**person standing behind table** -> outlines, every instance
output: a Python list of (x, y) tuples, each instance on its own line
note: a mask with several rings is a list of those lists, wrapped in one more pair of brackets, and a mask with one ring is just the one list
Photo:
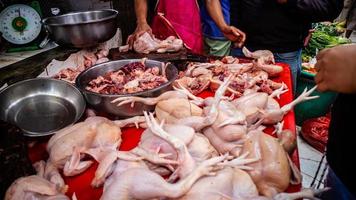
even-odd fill
[[(308, 34), (312, 22), (331, 20), (337, 17), (342, 8), (343, 4), (343, 0), (233, 0), (231, 3), (231, 25), (240, 29), (247, 34), (245, 46), (253, 51), (266, 49), (273, 52), (277, 62), (283, 62), (289, 64), (291, 69), (293, 82), (293, 90), (295, 94), (296, 89), (297, 77), (301, 69), (301, 50), (303, 46), (304, 39)], [(237, 56), (242, 56), (241, 49), (233, 49), (231, 54)], [(218, 20), (222, 21), (221, 16)], [(218, 21), (213, 18), (216, 23)]]
[[(202, 28), (204, 39), (204, 49), (206, 54), (217, 56), (225, 56), (230, 55), (231, 41), (226, 38), (223, 34), (235, 34), (237, 38), (238, 36), (245, 37), (244, 33), (237, 29), (232, 32), (234, 27), (229, 27), (230, 21), (230, 0), (205, 0), (200, 2), (200, 10), (202, 22)], [(217, 19), (214, 21), (211, 17), (215, 17)], [(220, 4), (216, 4), (216, 1), (220, 1)], [(219, 19), (224, 19), (220, 21), (218, 21)], [(217, 14), (220, 17), (216, 17)]]
[(356, 1), (354, 0), (349, 0), (345, 1), (345, 4), (348, 3), (349, 9), (346, 19), (346, 31), (345, 36), (348, 38), (350, 38), (351, 34), (356, 30)]
[(317, 56), (317, 62), (315, 66), (317, 71), (315, 78), (318, 90), (323, 92), (328, 90), (340, 93), (333, 105), (331, 113), (331, 120), (329, 130), (329, 136), (327, 144), (327, 148), (326, 157), (329, 164), (329, 171), (326, 180), (326, 187), (331, 187), (331, 191), (325, 192), (321, 199), (326, 199), (351, 200), (356, 198), (356, 171), (354, 165), (355, 159), (356, 133), (355, 123), (356, 103), (356, 45), (342, 45), (330, 49), (326, 49), (320, 52)]
[(344, 6), (340, 14), (336, 20), (334, 21), (341, 22), (346, 22), (346, 26), (345, 37), (348, 38), (351, 36), (352, 32), (356, 30), (356, 1), (354, 0), (345, 0), (344, 2)]
[[(198, 2), (195, 0), (159, 0), (155, 1), (151, 0), (135, 0), (135, 10), (137, 21), (137, 26), (135, 32), (128, 37), (128, 43), (132, 43), (136, 39), (145, 32), (149, 33), (160, 39), (165, 39), (169, 36), (173, 35), (178, 37), (183, 40), (185, 46), (193, 52), (199, 54), (203, 54), (203, 40)], [(147, 21), (147, 13), (152, 9), (156, 10), (152, 21), (152, 30)], [(156, 8), (151, 8), (153, 4)]]

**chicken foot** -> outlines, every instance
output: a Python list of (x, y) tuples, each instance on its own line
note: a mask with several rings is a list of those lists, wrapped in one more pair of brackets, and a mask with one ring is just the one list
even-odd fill
[(282, 107), (281, 110), (285, 113), (289, 112), (294, 106), (304, 101), (315, 99), (320, 97), (318, 96), (309, 96), (310, 94), (316, 90), (317, 86), (313, 86), (315, 87), (311, 88), (308, 92), (307, 88), (305, 88), (301, 95), (298, 96), (295, 100), (288, 104)]
[[(78, 147), (74, 147), (72, 154), (69, 160), (66, 161), (63, 170), (63, 174), (66, 176), (74, 176), (83, 172), (90, 167), (93, 163), (94, 162), (90, 160), (86, 161), (81, 161), (81, 152), (85, 151), (84, 150), (84, 149)], [(50, 162), (49, 160), (48, 162)]]
[(209, 112), (208, 113), (205, 117), (196, 116), (186, 117), (188, 118), (183, 118), (177, 121), (177, 124), (181, 124), (192, 127), (194, 130), (199, 131), (206, 127), (210, 126), (211, 125), (215, 122), (218, 117), (219, 113), (219, 105), (221, 101), (224, 97), (225, 91), (227, 90), (228, 86), (235, 75), (231, 74), (219, 87), (215, 94), (214, 98), (208, 98), (204, 100), (204, 104), (209, 104), (210, 108)]
[(117, 106), (119, 106), (130, 103), (133, 108), (135, 102), (139, 102), (144, 104), (147, 105), (155, 105), (160, 101), (167, 100), (173, 98), (178, 98), (187, 99), (187, 96), (184, 94), (180, 92), (176, 91), (169, 91), (167, 92), (166, 92), (157, 97), (152, 98), (140, 97), (130, 96), (132, 97), (120, 97), (112, 101), (111, 102), (111, 103), (115, 103), (120, 102)]
[(283, 107), (279, 109), (261, 110), (263, 109), (258, 110), (262, 113), (262, 117), (264, 120), (264, 124), (274, 124), (283, 120), (284, 115), (294, 108), (294, 106), (304, 101), (315, 99), (319, 97), (320, 96), (309, 96), (316, 88), (316, 86), (314, 87), (308, 91), (306, 87), (302, 94), (298, 96), (295, 100), (290, 103), (283, 106)]
[(164, 154), (158, 154), (159, 150), (155, 152), (149, 152), (146, 150), (142, 148), (138, 147), (135, 148), (130, 151), (130, 152), (139, 156), (152, 163), (162, 165), (167, 164), (171, 165), (175, 165), (179, 163), (178, 162), (173, 160), (166, 159), (166, 157), (172, 156), (171, 155), (170, 153)]
[(280, 99), (280, 95), (285, 93), (289, 91), (289, 90), (284, 82), (283, 84), (282, 82), (282, 86), (278, 89), (275, 90), (268, 96), (272, 98), (277, 97), (279, 99)]
[(129, 118), (125, 119), (112, 121), (121, 128), (125, 127), (129, 127), (133, 125), (137, 128), (137, 129), (141, 127), (142, 128), (146, 128), (145, 124), (144, 126), (145, 120), (146, 119), (142, 116), (137, 116)]
[(180, 176), (178, 177), (183, 177), (194, 169), (196, 164), (194, 160), (191, 156), (186, 146), (183, 141), (178, 138), (173, 136), (168, 133), (162, 128), (163, 124), (162, 122), (160, 126), (155, 119), (152, 113), (148, 114), (145, 111), (144, 114), (146, 118), (146, 122), (149, 128), (154, 134), (163, 139), (173, 146), (177, 151), (178, 155), (178, 162), (179, 166), (177, 170), (178, 171), (179, 171)]
[(254, 168), (244, 165), (256, 162), (260, 160), (260, 158), (245, 158), (248, 156), (249, 152), (245, 152), (245, 153), (229, 161), (226, 161), (220, 164), (220, 165), (224, 166), (228, 166), (237, 168), (245, 170), (251, 170)]

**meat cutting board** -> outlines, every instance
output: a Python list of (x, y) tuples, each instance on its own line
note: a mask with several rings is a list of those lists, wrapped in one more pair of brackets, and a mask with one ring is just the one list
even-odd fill
[[(74, 192), (79, 200), (96, 200), (100, 199), (102, 192), (102, 187), (98, 188), (92, 188), (90, 184), (93, 178), (97, 167), (97, 163), (96, 163), (83, 173), (73, 177), (64, 177), (65, 182), (69, 186), (67, 194), (70, 198)], [(120, 150), (126, 151), (132, 149), (137, 146), (140, 140), (143, 129), (127, 128), (122, 129), (122, 143), (120, 146)], [(35, 162), (42, 159), (46, 160), (48, 157), (46, 150), (46, 141), (45, 138), (42, 142), (38, 142), (33, 146), (29, 149), (29, 153), (31, 161)], [(288, 88), (292, 88), (291, 77), (289, 66), (286, 64), (280, 64), (284, 69), (280, 77), (273, 79), (278, 82), (283, 82), (287, 84)], [(289, 129), (296, 135), (296, 129), (294, 113), (293, 111), (284, 116), (284, 129)], [(278, 100), (279, 104), (282, 106), (292, 101), (293, 97), (291, 90), (288, 91), (288, 92), (281, 95), (281, 99)], [(296, 149), (291, 158), (298, 168), (300, 166), (299, 162), (299, 158), (298, 149)], [(300, 191), (302, 185), (298, 185), (290, 186), (287, 190), (287, 192), (293, 192)], [(204, 98), (215, 95), (210, 91), (205, 91), (198, 96)], [(273, 128), (268, 126), (265, 132), (272, 135)]]

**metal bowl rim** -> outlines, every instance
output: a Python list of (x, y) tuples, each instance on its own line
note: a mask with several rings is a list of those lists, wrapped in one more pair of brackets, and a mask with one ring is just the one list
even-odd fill
[[(87, 70), (82, 71), (77, 77), (75, 81), (75, 84), (78, 89), (84, 93), (85, 91), (85, 93), (97, 96), (105, 97), (109, 97), (115, 98), (129, 96), (141, 96), (147, 93), (148, 92), (154, 92), (169, 85), (176, 80), (178, 75), (178, 71), (176, 67), (171, 63), (170, 64), (175, 72), (175, 77), (167, 82), (163, 84), (158, 87), (140, 92), (124, 94), (102, 94), (90, 91), (86, 89), (85, 90), (85, 86), (80, 86), (79, 81), (80, 77), (84, 74), (89, 71), (100, 67), (105, 64), (118, 62), (119, 61), (131, 61), (135, 62), (142, 61), (142, 59), (123, 59), (121, 60), (109, 61), (107, 62), (98, 64), (86, 69)], [(150, 61), (154, 61), (162, 63), (164, 63), (164, 62), (156, 60), (147, 59), (145, 62)], [(124, 66), (123, 64), (119, 69), (115, 69), (118, 70)]]
[[(76, 117), (73, 121), (73, 122), (67, 125), (66, 127), (72, 125), (79, 120), (84, 113), (85, 111), (86, 105), (86, 101), (79, 89), (77, 88), (73, 85), (65, 81), (52, 78), (38, 77), (37, 78), (33, 78), (20, 81), (10, 85), (0, 91), (0, 95), (7, 90), (18, 85), (23, 84), (27, 82), (38, 80), (47, 80), (66, 84), (68, 86), (81, 96), (82, 102), (84, 103), (83, 106), (79, 106), (81, 107), (81, 111)], [(46, 136), (54, 134), (57, 130), (39, 133), (37, 134), (30, 133), (21, 129), (22, 130), (24, 135), (26, 136), (33, 137), (37, 137)]]
[[(48, 26), (68, 26), (79, 25), (88, 24), (105, 21), (111, 19), (116, 18), (118, 14), (118, 11), (113, 9), (105, 9), (101, 10), (84, 11), (74, 12), (73, 12), (61, 15), (44, 18), (41, 22), (45, 25)], [(102, 12), (104, 11), (108, 11), (113, 12), (113, 14), (107, 17), (99, 19), (86, 21), (85, 22), (71, 23), (65, 23), (67, 24), (59, 23), (47, 23), (48, 20), (53, 19), (60, 17), (64, 17), (74, 15), (86, 13), (98, 12)]]

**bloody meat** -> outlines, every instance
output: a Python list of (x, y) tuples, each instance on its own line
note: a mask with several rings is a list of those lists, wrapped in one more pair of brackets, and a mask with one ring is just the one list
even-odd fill
[(124, 94), (140, 92), (147, 90), (153, 89), (160, 86), (168, 81), (166, 77), (160, 74), (160, 71), (158, 67), (153, 67), (149, 68), (145, 66), (142, 62), (133, 62), (135, 63), (130, 63), (121, 68), (120, 70), (109, 72), (90, 81), (87, 86), (86, 89), (90, 91), (102, 94)]

